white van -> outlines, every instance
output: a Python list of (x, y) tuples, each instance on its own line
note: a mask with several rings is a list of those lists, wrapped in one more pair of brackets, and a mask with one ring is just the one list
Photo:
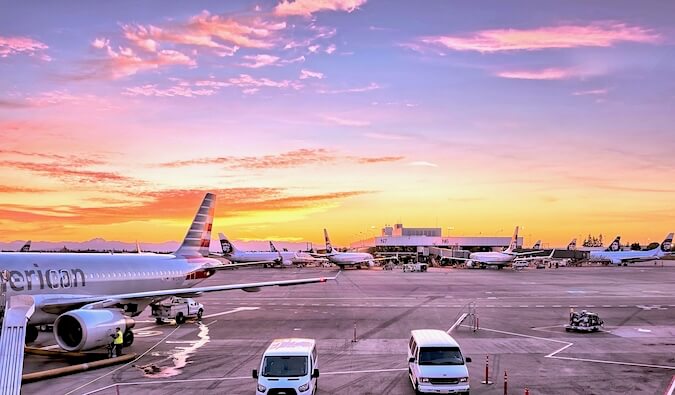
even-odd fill
[(314, 339), (296, 338), (289, 338), (285, 339), (275, 339), (265, 351), (258, 371), (253, 369), (252, 375), (257, 381), (256, 395), (278, 395), (315, 394), (318, 389), (318, 381), (319, 373), (317, 356), (316, 343)]
[(471, 362), (471, 358), (464, 358), (457, 342), (444, 331), (438, 330), (424, 329), (426, 330), (412, 330), (409, 342), (408, 356), (409, 368), (409, 377), (416, 393), (469, 394), (470, 389), (469, 382), (469, 374), (465, 363)]

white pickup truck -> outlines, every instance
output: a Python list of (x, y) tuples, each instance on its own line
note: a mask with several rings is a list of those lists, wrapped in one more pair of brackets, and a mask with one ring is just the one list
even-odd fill
[(203, 314), (204, 308), (202, 304), (190, 298), (172, 297), (156, 304), (151, 305), (151, 314), (156, 320), (156, 324), (162, 324), (166, 320), (175, 319), (177, 325), (183, 324), (187, 318), (196, 318), (197, 320), (201, 320)]

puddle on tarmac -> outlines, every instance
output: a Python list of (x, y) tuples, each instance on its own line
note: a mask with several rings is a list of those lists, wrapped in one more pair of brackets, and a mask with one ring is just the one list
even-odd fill
[(173, 362), (173, 366), (157, 366), (153, 364), (138, 367), (144, 371), (144, 377), (161, 378), (165, 378), (175, 376), (181, 373), (182, 369), (187, 365), (189, 357), (210, 341), (209, 330), (208, 326), (201, 323), (199, 325), (198, 341), (188, 341), (189, 345), (183, 346), (176, 346), (170, 353), (170, 358)]

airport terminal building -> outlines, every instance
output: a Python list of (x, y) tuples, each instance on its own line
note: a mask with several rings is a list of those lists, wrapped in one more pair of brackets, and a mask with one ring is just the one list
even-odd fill
[[(380, 236), (357, 241), (350, 245), (351, 249), (371, 252), (380, 255), (400, 253), (416, 253), (425, 252), (434, 247), (446, 249), (470, 251), (500, 251), (509, 246), (511, 237), (483, 236), (442, 236), (442, 228), (437, 227), (429, 228), (406, 228), (400, 223), (393, 226), (385, 226), (382, 230)], [(523, 238), (518, 237), (518, 247), (522, 246)]]

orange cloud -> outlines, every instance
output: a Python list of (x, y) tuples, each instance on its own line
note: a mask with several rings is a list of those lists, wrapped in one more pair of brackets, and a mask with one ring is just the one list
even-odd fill
[(580, 25), (567, 25), (529, 29), (501, 29), (480, 31), (468, 37), (454, 36), (437, 36), (425, 37), (420, 40), (428, 44), (438, 44), (457, 51), (476, 51), (486, 53), (505, 51), (530, 50), (538, 50), (554, 48), (593, 47), (609, 47), (621, 42), (655, 43), (660, 41), (661, 36), (651, 30), (636, 26), (630, 26), (624, 23), (612, 21), (603, 21), (584, 26)]
[(303, 16), (308, 17), (316, 12), (329, 10), (330, 11), (341, 11), (352, 12), (362, 5), (366, 3), (366, 0), (297, 0), (293, 1), (283, 0), (274, 8), (274, 14), (282, 16)]
[(555, 80), (571, 78), (579, 75), (579, 73), (569, 69), (550, 68), (539, 70), (518, 70), (497, 72), (495, 75), (502, 78), (518, 79), (541, 80)]
[[(4, 37), (0, 36), (0, 58), (5, 58), (12, 55), (25, 54), (33, 56), (40, 51), (50, 48), (45, 44), (39, 41), (26, 37)], [(50, 60), (52, 59), (43, 55), (43, 60)]]
[[(0, 204), (0, 216), (4, 219), (12, 221), (60, 224), (74, 226), (123, 223), (133, 221), (187, 219), (193, 216), (196, 205), (203, 197), (205, 190), (172, 190), (149, 192), (141, 194), (129, 194), (127, 204), (107, 205), (99, 207), (58, 206), (57, 208), (12, 204)], [(334, 201), (370, 193), (366, 191), (354, 191), (338, 192), (310, 195), (300, 195), (288, 196), (286, 190), (281, 188), (231, 188), (227, 189), (211, 190), (220, 198), (217, 204), (216, 217), (229, 217), (252, 212), (302, 209), (320, 206)]]
[(235, 169), (272, 169), (298, 167), (320, 163), (325, 163), (336, 162), (340, 160), (348, 160), (363, 164), (397, 161), (403, 158), (398, 156), (368, 157), (342, 156), (326, 149), (321, 148), (319, 149), (299, 149), (275, 155), (268, 155), (256, 157), (251, 156), (247, 157), (232, 157), (234, 156), (200, 158), (196, 159), (168, 162), (160, 164), (161, 167), (167, 167), (171, 168), (202, 165), (222, 165), (228, 168)]

